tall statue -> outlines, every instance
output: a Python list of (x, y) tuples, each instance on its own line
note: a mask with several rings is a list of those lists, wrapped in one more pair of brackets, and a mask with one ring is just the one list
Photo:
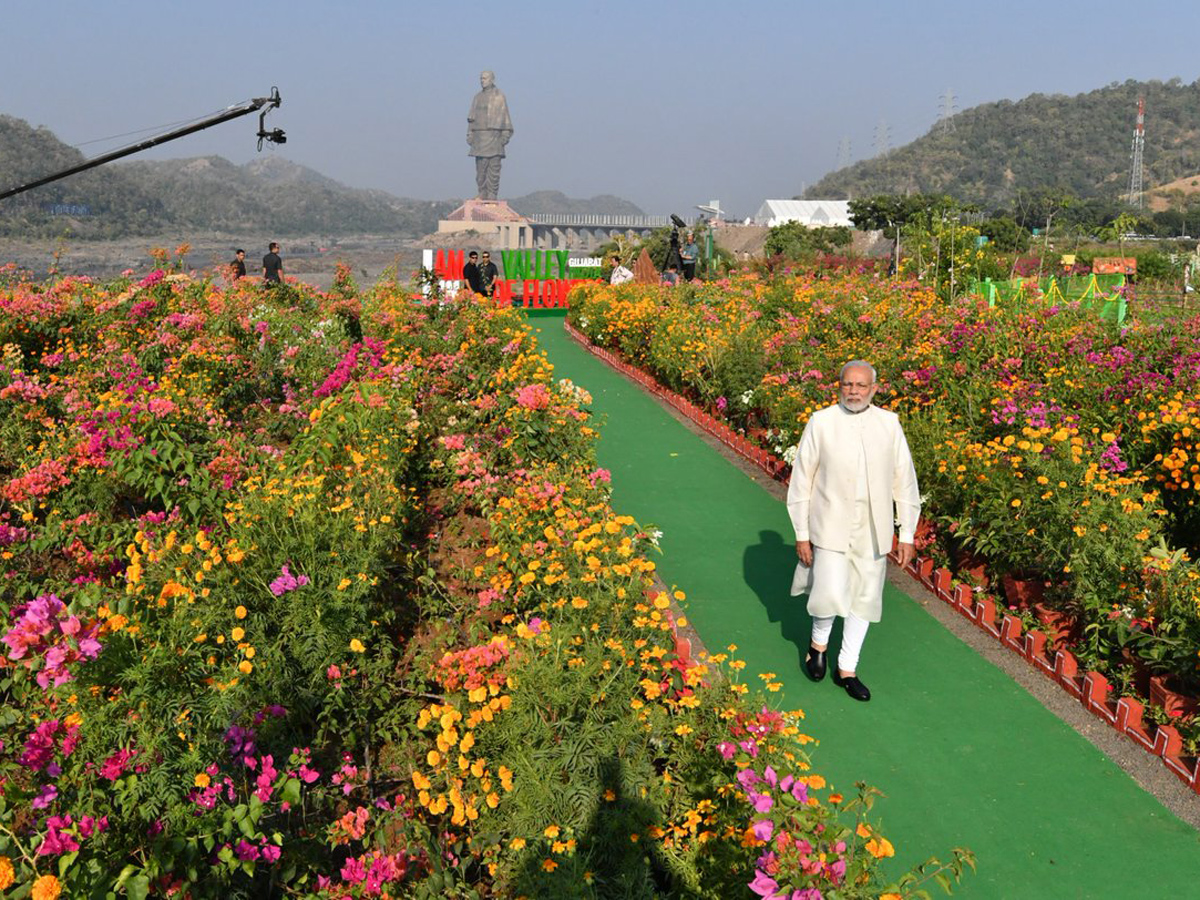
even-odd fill
[(468, 117), (467, 141), (469, 145), (469, 155), (476, 158), (476, 176), (479, 199), (497, 200), (501, 163), (505, 155), (505, 147), (514, 132), (504, 94), (495, 86), (493, 71), (483, 71), (480, 77), (481, 89), (473, 99)]

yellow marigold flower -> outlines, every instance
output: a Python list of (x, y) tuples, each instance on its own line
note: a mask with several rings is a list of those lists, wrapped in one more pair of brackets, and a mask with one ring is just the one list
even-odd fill
[(554, 839), (558, 837), (560, 833), (560, 830), (558, 826), (552, 824), (545, 829), (543, 833), (547, 838)]
[(349, 647), (350, 650), (357, 653), (365, 653), (365, 647), (359, 639), (355, 638), (350, 640)]
[(194, 779), (194, 786), (201, 788), (207, 788), (211, 782), (210, 776), (206, 773), (198, 773)]
[(1018, 508), (1022, 505), (1022, 501), (1019, 499), (1013, 499), (1010, 504), (1014, 508)]
[(894, 856), (894, 848), (890, 841), (885, 838), (879, 837), (867, 842), (865, 848), (877, 859)]
[(240, 605), (235, 608), (235, 617), (240, 620), (246, 618), (247, 614), (247, 610), (244, 606)]
[(244, 630), (240, 627), (236, 627), (231, 631), (231, 636), (232, 640), (237, 641), (241, 641), (245, 634)]
[(10, 859), (6, 856), (0, 856), (0, 890), (5, 890), (14, 883), (15, 878), (13, 865)]
[(253, 668), (253, 664), (248, 660), (242, 660), (238, 666), (238, 670), (244, 674), (249, 674)]
[(510, 845), (510, 849), (517, 850), (525, 849), (526, 843), (525, 839), (518, 837), (511, 839)]
[(341, 591), (346, 589), (352, 582), (350, 578), (342, 578), (339, 582), (337, 586), (337, 590)]
[(30, 896), (32, 900), (57, 900), (61, 893), (61, 885), (59, 881), (55, 876), (48, 874), (40, 877), (34, 882)]

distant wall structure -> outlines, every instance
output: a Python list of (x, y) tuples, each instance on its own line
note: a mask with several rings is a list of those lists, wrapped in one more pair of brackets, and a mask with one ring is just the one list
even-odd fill
[(849, 201), (843, 200), (765, 200), (754, 218), (754, 224), (773, 227), (790, 222), (798, 222), (806, 227), (837, 226), (854, 227), (850, 217)]

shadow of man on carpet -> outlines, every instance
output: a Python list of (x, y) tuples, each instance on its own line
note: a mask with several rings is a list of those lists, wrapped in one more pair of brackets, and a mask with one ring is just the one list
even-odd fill
[(769, 621), (779, 623), (781, 636), (796, 646), (801, 664), (810, 644), (812, 621), (806, 609), (807, 599), (804, 595), (792, 597), (790, 591), (797, 560), (794, 542), (788, 542), (776, 531), (763, 530), (759, 532), (760, 543), (745, 548), (743, 559), (743, 575), (745, 583), (753, 590), (767, 612)]

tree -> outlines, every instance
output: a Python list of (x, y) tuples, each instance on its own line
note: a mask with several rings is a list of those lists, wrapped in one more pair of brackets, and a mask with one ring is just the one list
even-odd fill
[(828, 254), (850, 245), (852, 241), (852, 233), (850, 228), (843, 226), (826, 226), (808, 227), (799, 222), (791, 221), (772, 227), (765, 241), (764, 249), (767, 256), (782, 256), (786, 258), (798, 260), (811, 258), (819, 254)]

